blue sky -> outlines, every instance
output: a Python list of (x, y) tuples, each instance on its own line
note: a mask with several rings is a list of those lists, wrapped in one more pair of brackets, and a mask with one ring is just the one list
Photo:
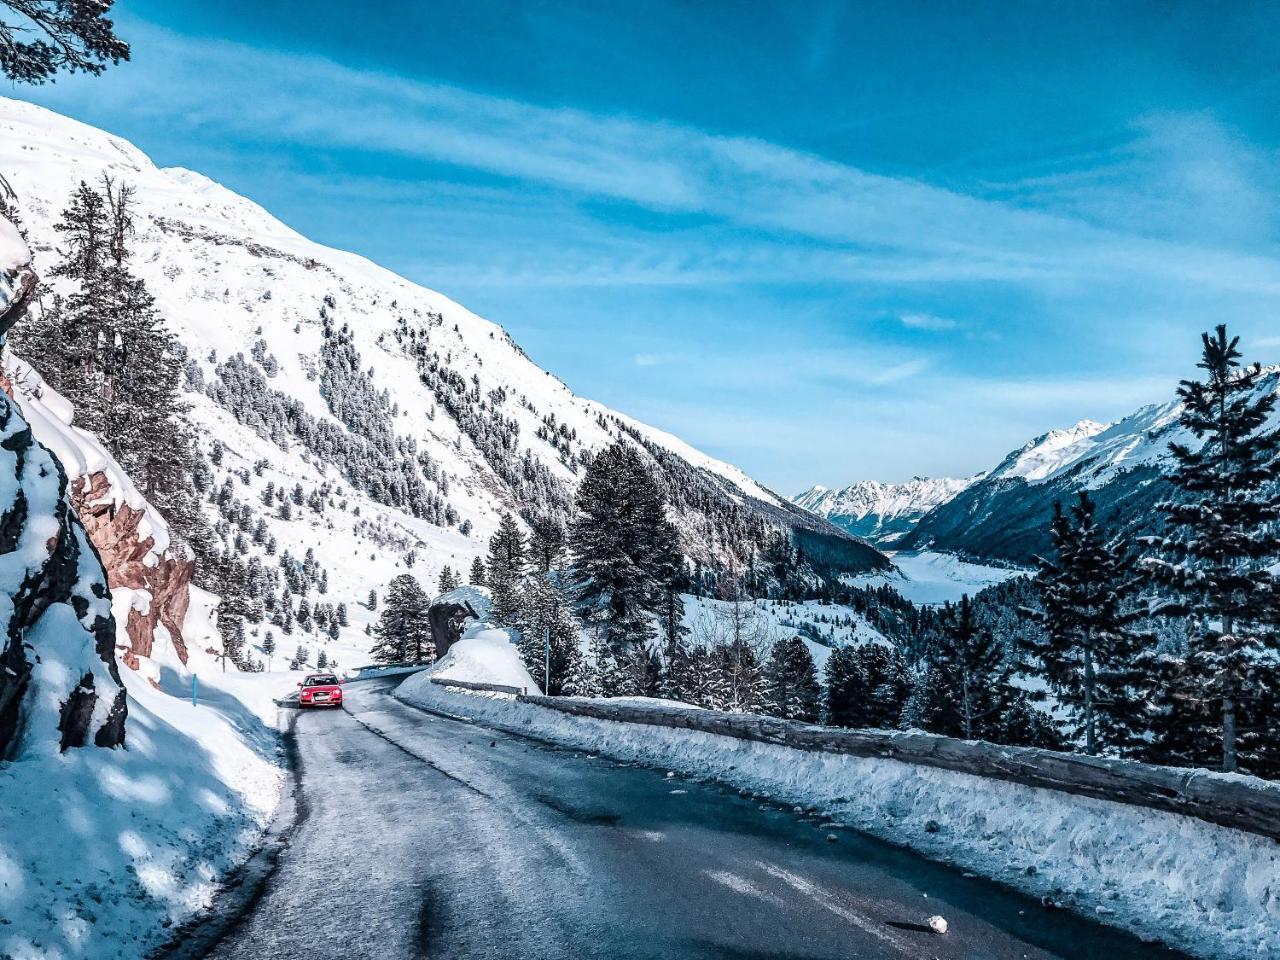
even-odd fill
[(1171, 395), (1174, 380), (1193, 371), (1198, 332), (1224, 320), (1242, 335), (1249, 358), (1280, 361), (1280, 8), (1275, 5), (757, 2), (338, 3), (327, 0), (120, 0), (116, 18), (135, 59), (97, 79), (65, 78), (53, 86), (13, 92), (134, 140), (160, 164), (191, 167), (254, 199), (313, 239), (363, 253), (505, 325), (533, 357), (579, 391), (676, 433), (788, 494), (817, 483), (977, 472), (1035, 434), (1088, 417), (1107, 420)]

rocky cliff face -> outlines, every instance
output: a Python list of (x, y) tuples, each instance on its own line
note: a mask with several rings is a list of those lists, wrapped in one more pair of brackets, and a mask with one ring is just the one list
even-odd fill
[[(115, 627), (103, 568), (70, 505), (65, 474), (49, 450), (37, 443), (15, 402), (0, 394), (0, 622), (4, 630), (0, 652), (0, 758), (17, 759), (29, 749), (39, 749), (56, 740), (61, 750), (93, 744), (111, 748), (124, 743), (127, 700), (115, 660)], [(23, 315), (36, 284), (24, 246), (7, 220), (0, 221), (0, 337)]]
[(71, 501), (105, 567), (108, 587), (113, 590), (124, 588), (136, 591), (146, 602), (130, 606), (125, 629), (127, 642), (121, 657), (133, 670), (138, 668), (138, 657), (152, 657), (158, 625), (165, 629), (179, 659), (185, 664), (188, 658), (182, 627), (190, 602), (190, 587), (194, 573), (194, 561), (175, 558), (169, 552), (157, 553), (155, 536), (145, 532), (146, 512), (124, 503), (116, 504), (111, 494), (111, 481), (103, 471), (96, 471), (89, 475), (76, 478), (71, 484)]

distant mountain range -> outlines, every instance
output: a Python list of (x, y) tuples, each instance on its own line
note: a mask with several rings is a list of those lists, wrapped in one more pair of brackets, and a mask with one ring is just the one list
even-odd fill
[[(1176, 442), (1195, 448), (1200, 441), (1180, 426), (1181, 402), (1174, 400), (1146, 406), (1109, 425), (1085, 419), (1066, 429), (1047, 431), (1011, 453), (990, 471), (969, 480), (914, 480), (906, 484), (858, 483), (835, 491), (817, 487), (794, 498), (794, 502), (875, 543), (898, 550), (934, 550), (954, 553), (976, 561), (997, 561), (1028, 565), (1051, 548), (1048, 525), (1055, 501), (1070, 502), (1085, 488), (1098, 504), (1098, 517), (1115, 531), (1132, 536), (1157, 531), (1160, 514), (1156, 505), (1177, 494), (1166, 477), (1173, 467), (1169, 444)], [(1280, 392), (1280, 367), (1269, 367), (1256, 388), (1260, 393)], [(1280, 428), (1280, 414), (1274, 414), (1269, 427)]]
[(916, 478), (904, 483), (884, 483), (866, 480), (835, 489), (817, 485), (791, 499), (795, 504), (824, 518), (855, 535), (885, 547), (893, 545), (912, 529), (927, 513), (950, 500), (973, 483), (977, 478)]

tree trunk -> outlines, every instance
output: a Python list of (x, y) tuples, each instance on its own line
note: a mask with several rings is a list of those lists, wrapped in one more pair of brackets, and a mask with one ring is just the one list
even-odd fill
[[(1229, 773), (1236, 772), (1238, 767), (1237, 756), (1237, 731), (1235, 678), (1229, 670), (1228, 675), (1223, 678), (1223, 697), (1222, 712), (1223, 728), (1222, 749), (1223, 753), (1222, 770)], [(1223, 624), (1224, 629), (1222, 641), (1224, 645), (1234, 645), (1234, 619), (1230, 616), (1225, 616)]]
[(1084, 687), (1085, 728), (1086, 740), (1086, 753), (1090, 755), (1097, 755), (1098, 751), (1096, 741), (1094, 695), (1095, 676), (1091, 643), (1086, 642), (1084, 649), (1085, 682)]

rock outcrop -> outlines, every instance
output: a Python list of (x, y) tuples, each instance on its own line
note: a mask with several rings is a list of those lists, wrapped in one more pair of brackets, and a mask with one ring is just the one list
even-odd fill
[(428, 620), (437, 658), (443, 658), (452, 646), (462, 637), (467, 621), (478, 619), (478, 615), (472, 604), (466, 600), (456, 601), (436, 602), (431, 605), (428, 612)]
[(150, 657), (154, 648), (157, 626), (164, 626), (180, 661), (187, 663), (187, 651), (182, 631), (190, 600), (190, 588), (195, 568), (194, 561), (175, 558), (167, 552), (157, 553), (154, 537), (143, 532), (146, 510), (132, 508), (128, 503), (116, 503), (112, 497), (110, 480), (102, 471), (73, 480), (71, 487), (72, 503), (105, 567), (110, 589), (125, 588), (147, 593), (149, 600), (141, 609), (137, 603), (130, 608), (125, 628), (128, 639), (125, 662), (136, 669), (138, 657)]

